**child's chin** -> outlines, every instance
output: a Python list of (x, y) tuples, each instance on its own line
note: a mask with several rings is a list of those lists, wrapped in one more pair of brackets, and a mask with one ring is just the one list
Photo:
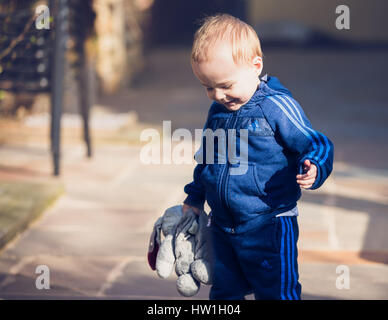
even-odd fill
[(229, 105), (225, 105), (225, 107), (229, 110), (234, 111), (238, 111), (236, 110), (240, 109), (241, 105), (239, 104), (233, 104)]

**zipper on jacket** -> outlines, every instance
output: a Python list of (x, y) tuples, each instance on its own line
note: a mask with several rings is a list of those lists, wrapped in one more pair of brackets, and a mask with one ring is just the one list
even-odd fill
[(218, 190), (218, 196), (220, 200), (221, 204), (223, 204), (222, 193), (222, 188), (224, 184), (225, 169), (228, 168), (228, 155), (227, 136), (227, 131), (229, 123), (232, 117), (230, 118), (229, 118), (226, 124), (225, 145), (225, 153), (226, 163), (222, 170), (221, 174), (219, 187)]
[[(227, 185), (229, 178), (229, 161), (226, 163), (228, 164), (227, 169), (225, 177), (224, 192), (225, 203), (228, 209), (229, 210), (230, 210), (229, 201), (228, 202), (227, 191)], [(234, 123), (233, 121), (231, 128), (229, 129), (235, 129), (236, 124), (237, 122), (238, 116), (240, 113), (241, 109), (240, 109), (232, 116), (235, 116)], [(235, 137), (235, 144), (237, 141), (237, 137)], [(235, 147), (237, 148), (237, 146)], [(235, 150), (237, 151), (237, 149)]]
[[(228, 176), (229, 169), (228, 148), (229, 146), (227, 142), (226, 144), (226, 164), (221, 174), (221, 179), (220, 191), (219, 189), (221, 203), (225, 203), (224, 204), (231, 218), (233, 226), (232, 230), (232, 234), (234, 231), (235, 223), (233, 215), (230, 213), (230, 209), (227, 198), (227, 188), (226, 183)], [(232, 125), (231, 127), (227, 127), (230, 121), (228, 121), (226, 128), (227, 130), (229, 129), (234, 129), (238, 118), (238, 116), (240, 113), (241, 109), (240, 108), (237, 112), (232, 115), (231, 120), (233, 120)], [(226, 136), (226, 141), (228, 141), (228, 131), (227, 131)]]

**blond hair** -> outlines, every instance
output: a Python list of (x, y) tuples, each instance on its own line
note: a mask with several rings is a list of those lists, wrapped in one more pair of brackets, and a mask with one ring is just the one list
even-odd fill
[(263, 57), (260, 41), (254, 29), (246, 23), (228, 14), (218, 14), (213, 16), (207, 17), (203, 20), (201, 27), (195, 33), (191, 56), (191, 63), (206, 61), (209, 57), (209, 51), (214, 45), (224, 41), (229, 41), (231, 45), (233, 59), (236, 64), (246, 63), (256, 56)]

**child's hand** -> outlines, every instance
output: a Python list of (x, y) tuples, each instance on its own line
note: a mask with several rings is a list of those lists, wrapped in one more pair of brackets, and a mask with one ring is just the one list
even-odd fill
[(200, 215), (200, 209), (196, 208), (197, 207), (190, 206), (186, 204), (183, 204), (183, 209), (182, 207), (183, 214), (186, 214), (186, 211), (190, 209), (190, 208), (194, 210), (193, 211), (196, 213), (194, 214)]
[(317, 167), (307, 159), (304, 162), (304, 174), (300, 174), (296, 176), (297, 180), (297, 182), (300, 186), (301, 188), (306, 189), (310, 188), (314, 183), (317, 175)]

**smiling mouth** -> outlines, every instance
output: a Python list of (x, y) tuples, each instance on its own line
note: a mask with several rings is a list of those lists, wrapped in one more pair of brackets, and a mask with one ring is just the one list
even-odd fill
[(227, 102), (224, 102), (224, 104), (229, 105), (234, 104), (238, 101), (235, 99), (232, 100)]

